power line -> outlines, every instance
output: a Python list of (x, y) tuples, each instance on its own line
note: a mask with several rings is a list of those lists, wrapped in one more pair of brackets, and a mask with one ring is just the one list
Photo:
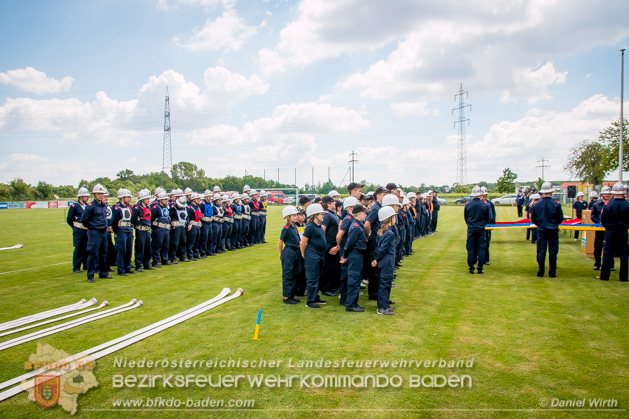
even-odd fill
[(535, 167), (543, 169), (542, 170), (542, 175), (541, 177), (544, 181), (544, 169), (546, 168), (550, 168), (550, 166), (544, 163), (550, 162), (549, 161), (542, 158), (542, 159), (537, 161), (537, 163), (541, 163), (542, 164)]
[(359, 161), (354, 158), (358, 155), (353, 150), (350, 156), (352, 158), (348, 163), (352, 164), (351, 165), (351, 182), (354, 182), (355, 180), (355, 175), (354, 177), (355, 171), (355, 163), (357, 163)]

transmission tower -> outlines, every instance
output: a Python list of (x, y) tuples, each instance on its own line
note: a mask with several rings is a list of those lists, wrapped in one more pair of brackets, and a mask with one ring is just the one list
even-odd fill
[(459, 127), (458, 149), (457, 156), (457, 183), (460, 185), (467, 185), (466, 143), (465, 122), (470, 123), (470, 120), (465, 118), (465, 108), (468, 106), (471, 112), (471, 104), (464, 104), (464, 96), (468, 98), (468, 92), (463, 90), (461, 82), (459, 91), (455, 96), (455, 102), (458, 96), (459, 106), (451, 110), (453, 115), (455, 110), (458, 110), (458, 120), (453, 123), (456, 128), (457, 122)]
[(166, 91), (165, 101), (164, 122), (163, 151), (163, 160), (162, 171), (168, 175), (169, 175), (172, 167), (172, 152), (171, 135), (170, 116), (169, 95), (167, 86)]
[(357, 152), (356, 154), (353, 150), (352, 152), (349, 156), (351, 157), (351, 160), (347, 162), (351, 164), (351, 178), (350, 182), (355, 182), (354, 174), (355, 164), (356, 163), (358, 162), (355, 157), (357, 156)]

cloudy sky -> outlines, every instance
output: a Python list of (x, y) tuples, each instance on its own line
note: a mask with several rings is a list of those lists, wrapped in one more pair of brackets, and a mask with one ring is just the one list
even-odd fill
[(404, 185), (451, 184), (457, 180), (456, 94), (462, 84), (467, 105), (467, 181), (495, 181), (508, 165), (524, 182), (541, 176), (538, 160), (547, 159), (546, 179), (567, 179), (563, 169), (569, 148), (609, 125), (620, 113), (620, 49), (628, 46), (628, 0), (481, 0), (477, 1), (377, 0), (196, 0), (2, 1), (0, 85), (0, 183), (20, 176), (30, 183), (77, 184), (79, 180), (114, 175), (126, 167), (138, 173), (161, 170), (165, 91), (170, 92), (173, 162), (190, 161), (202, 167), (210, 177), (252, 174), (279, 180), (300, 185), (317, 181), (347, 182), (349, 153), (357, 151), (356, 178), (376, 183), (398, 182)]

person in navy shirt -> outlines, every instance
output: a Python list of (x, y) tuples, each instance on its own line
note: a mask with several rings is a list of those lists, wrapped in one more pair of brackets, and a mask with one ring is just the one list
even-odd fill
[(106, 266), (107, 244), (107, 229), (108, 225), (107, 218), (107, 207), (103, 200), (105, 189), (102, 185), (98, 184), (94, 186), (92, 193), (95, 200), (88, 204), (83, 213), (80, 222), (83, 225), (88, 228), (87, 261), (87, 281), (93, 284), (96, 270), (99, 270), (99, 277), (103, 279), (112, 279), (108, 272), (108, 267)]
[(130, 191), (123, 188), (118, 191), (119, 202), (112, 207), (112, 228), (115, 238), (117, 275), (121, 276), (125, 276), (136, 273), (131, 270), (131, 263), (133, 248), (133, 228), (130, 221), (132, 210), (130, 204), (132, 196)]
[(134, 250), (135, 256), (135, 272), (144, 272), (144, 269), (151, 270), (156, 269), (150, 264), (151, 252), (151, 211), (149, 207), (149, 202), (153, 197), (148, 189), (143, 189), (138, 194), (138, 201), (132, 212), (131, 221), (136, 231)]
[(73, 272), (78, 273), (82, 273), (81, 266), (83, 266), (83, 269), (87, 269), (87, 228), (80, 223), (81, 218), (89, 199), (90, 195), (86, 187), (80, 187), (78, 193), (77, 198), (78, 202), (72, 204), (69, 209), (67, 216), (67, 223), (72, 229), (73, 245), (74, 249), (72, 262), (73, 266)]
[[(377, 233), (379, 229), (379, 223), (377, 215), (382, 203), (382, 199), (387, 192), (386, 188), (378, 187), (373, 195), (376, 201), (371, 208), (364, 225), (365, 225), (365, 233), (368, 239), (368, 251), (370, 260), (373, 260), (377, 243)], [(372, 267), (368, 272), (368, 300), (377, 300), (378, 296), (378, 290), (379, 286), (378, 281), (378, 270)]]
[[(593, 204), (591, 210), (591, 221), (596, 224), (601, 224), (601, 217), (603, 209), (609, 201), (611, 197), (611, 189), (606, 185), (601, 188), (600, 199)], [(593, 270), (599, 270), (602, 264), (602, 259), (601, 259), (605, 235), (605, 231), (595, 231), (594, 248), (593, 254), (595, 261), (593, 268)], [(613, 258), (612, 260), (612, 269), (613, 267)]]
[(300, 299), (295, 296), (295, 285), (296, 263), (298, 258), (300, 237), (296, 225), (298, 218), (298, 210), (293, 206), (288, 205), (283, 209), (282, 214), (286, 222), (285, 226), (281, 229), (280, 238), (278, 242), (279, 257), (281, 261), (282, 271), (282, 281), (283, 303), (292, 305), (300, 302)]
[(363, 270), (363, 254), (367, 247), (367, 242), (363, 223), (367, 216), (365, 207), (360, 204), (356, 204), (352, 209), (352, 213), (354, 220), (349, 229), (347, 241), (343, 250), (344, 257), (339, 261), (342, 263), (348, 263), (347, 269), (348, 273), (347, 287), (346, 312), (364, 312), (364, 306), (359, 306), (358, 303)]
[(621, 282), (626, 282), (629, 280), (628, 275), (628, 269), (629, 247), (628, 239), (629, 219), (629, 204), (625, 198), (625, 186), (619, 182), (613, 186), (612, 191), (614, 198), (603, 208), (601, 216), (601, 222), (605, 228), (605, 237), (604, 254), (600, 277), (596, 278), (606, 281), (609, 280), (613, 259), (615, 255), (620, 256), (620, 263), (619, 278)]
[(395, 211), (391, 206), (380, 209), (378, 214), (380, 223), (380, 229), (378, 233), (378, 241), (374, 260), (372, 262), (372, 267), (378, 267), (380, 271), (380, 283), (379, 288), (377, 314), (382, 315), (393, 315), (394, 310), (391, 306), (390, 294), (395, 272), (395, 265), (396, 247), (394, 234), (390, 227), (394, 225), (396, 220)]
[(545, 272), (545, 262), (547, 249), (548, 247), (549, 271), (549, 277), (556, 278), (557, 257), (559, 246), (558, 226), (563, 222), (563, 211), (560, 204), (552, 198), (553, 188), (551, 182), (544, 182), (540, 192), (543, 196), (531, 209), (531, 220), (537, 227), (538, 232), (537, 245), (538, 277), (543, 277)]
[(156, 199), (157, 203), (151, 207), (151, 219), (153, 228), (151, 237), (152, 255), (152, 267), (160, 268), (164, 265), (170, 265), (168, 258), (171, 225), (170, 212), (168, 205), (168, 195), (164, 192), (160, 192)]
[(466, 244), (467, 256), (467, 261), (470, 274), (474, 274), (475, 265), (478, 261), (477, 272), (480, 274), (484, 273), (483, 266), (485, 259), (485, 244), (486, 240), (485, 227), (488, 224), (491, 217), (489, 205), (479, 199), (482, 193), (479, 185), (473, 187), (471, 195), (474, 198), (465, 205), (464, 214), (464, 218), (467, 225), (467, 240)]
[(307, 301), (306, 306), (310, 308), (321, 308), (319, 304), (327, 303), (318, 296), (318, 290), (320, 278), (323, 266), (324, 255), (327, 245), (325, 237), (325, 233), (321, 227), (321, 223), (323, 219), (323, 207), (319, 204), (311, 204), (306, 211), (306, 215), (308, 219), (308, 223), (304, 231), (300, 244), (300, 248), (304, 261), (306, 274), (307, 288)]
[(187, 199), (182, 194), (176, 194), (177, 199), (169, 209), (169, 213), (172, 226), (169, 243), (169, 257), (171, 264), (178, 264), (177, 257), (182, 262), (190, 262), (186, 255), (186, 244), (185, 239), (187, 231), (190, 227), (188, 224)]
[[(578, 219), (582, 219), (582, 212), (587, 209), (587, 205), (584, 201), (584, 192), (578, 192), (576, 196), (576, 200), (573, 204), (573, 214), (574, 218)], [(574, 234), (574, 241), (577, 241), (579, 236), (579, 231), (575, 229)]]
[(199, 246), (200, 250), (200, 258), (204, 258), (213, 255), (212, 250), (213, 237), (212, 232), (213, 225), (212, 225), (214, 213), (214, 208), (212, 204), (212, 196), (213, 194), (209, 189), (204, 192), (204, 199), (198, 204), (203, 215), (202, 220), (202, 225), (200, 235), (200, 242)]
[(334, 297), (337, 295), (336, 291), (340, 285), (340, 269), (338, 249), (336, 241), (336, 237), (338, 232), (338, 228), (339, 220), (335, 210), (334, 199), (329, 196), (324, 196), (321, 201), (324, 212), (323, 220), (321, 224), (325, 234), (327, 246), (324, 256), (324, 264), (319, 287), (322, 294), (327, 296)]
[[(358, 200), (354, 197), (346, 197), (343, 203), (346, 216), (342, 220), (337, 233), (336, 240), (339, 251), (339, 260), (344, 257), (344, 248), (347, 241), (348, 231), (354, 220), (352, 213), (352, 209), (354, 205), (358, 204)], [(345, 307), (347, 299), (347, 294), (348, 278), (347, 263), (340, 264), (341, 268), (340, 281), (340, 295), (339, 304)]]

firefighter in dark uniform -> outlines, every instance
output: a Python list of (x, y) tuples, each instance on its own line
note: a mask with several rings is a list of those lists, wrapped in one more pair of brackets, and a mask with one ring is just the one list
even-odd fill
[(295, 264), (298, 258), (300, 237), (296, 225), (298, 209), (293, 206), (289, 205), (282, 210), (282, 215), (286, 222), (285, 226), (281, 229), (280, 238), (278, 243), (279, 257), (281, 261), (282, 271), (282, 283), (283, 303), (293, 305), (298, 303), (302, 300), (295, 296), (295, 272), (296, 274)]
[[(583, 201), (584, 193), (579, 191), (576, 196), (576, 200), (573, 204), (573, 212), (574, 218), (578, 219), (582, 219), (582, 211), (587, 209), (587, 203)], [(579, 231), (575, 229), (574, 234), (574, 241), (577, 241), (579, 236)]]
[(470, 274), (474, 273), (476, 263), (478, 262), (476, 269), (479, 275), (484, 273), (483, 266), (485, 259), (485, 243), (486, 239), (485, 230), (485, 226), (490, 222), (490, 207), (479, 198), (482, 194), (480, 186), (476, 185), (472, 190), (471, 196), (474, 198), (465, 205), (464, 214), (464, 219), (467, 225), (467, 240), (466, 244), (467, 256), (467, 261)]
[(222, 205), (222, 197), (219, 193), (215, 193), (212, 198), (213, 203), (214, 213), (212, 228), (212, 235), (213, 239), (212, 248), (212, 254), (223, 253), (225, 250), (223, 246), (222, 237), (223, 228), (224, 220), (224, 209)]
[(103, 201), (106, 206), (107, 230), (107, 242), (108, 242), (105, 260), (106, 260), (106, 268), (108, 272), (112, 272), (111, 266), (116, 266), (116, 251), (113, 240), (112, 236), (113, 232), (112, 225), (112, 208), (108, 203), (108, 199), (109, 195), (107, 189), (105, 189), (105, 193), (103, 195)]
[(131, 264), (133, 249), (133, 228), (131, 222), (132, 207), (130, 205), (132, 196), (129, 190), (122, 188), (118, 192), (119, 203), (113, 206), (112, 211), (112, 229), (115, 236), (116, 258), (117, 272), (118, 276), (125, 276), (136, 273), (131, 270)]
[[(600, 195), (600, 199), (594, 203), (591, 209), (591, 221), (597, 224), (601, 224), (601, 215), (604, 207), (609, 201), (611, 197), (611, 191), (609, 186), (603, 186)], [(602, 253), (605, 235), (605, 231), (595, 231), (594, 248), (593, 255), (595, 259), (593, 270), (599, 270), (602, 265), (601, 260)], [(613, 270), (613, 258), (612, 261), (612, 265), (611, 269)]]
[(231, 198), (226, 194), (222, 196), (222, 200), (224, 212), (223, 217), (224, 222), (223, 227), (222, 241), (224, 242), (224, 246), (227, 251), (231, 251), (235, 250), (231, 241), (231, 235), (233, 230), (234, 224), (233, 214), (230, 206), (231, 202)]
[(189, 195), (191, 199), (187, 207), (188, 217), (188, 223), (190, 227), (187, 232), (186, 240), (187, 252), (187, 258), (192, 261), (197, 261), (200, 255), (199, 248), (200, 231), (202, 224), (202, 219), (203, 215), (199, 207), (201, 196), (200, 194), (193, 192)]
[(322, 271), (325, 250), (327, 246), (325, 238), (325, 233), (321, 227), (321, 223), (323, 219), (323, 207), (318, 204), (311, 204), (306, 211), (306, 215), (308, 218), (308, 222), (301, 238), (300, 245), (300, 250), (304, 261), (307, 286), (307, 300), (306, 307), (315, 309), (319, 309), (321, 304), (326, 304), (327, 302), (321, 299), (318, 294), (320, 276)]
[(538, 232), (537, 245), (538, 277), (543, 277), (545, 272), (545, 263), (547, 247), (549, 256), (549, 277), (556, 278), (557, 257), (559, 246), (558, 227), (563, 221), (563, 211), (561, 205), (551, 197), (553, 190), (551, 182), (544, 182), (540, 192), (543, 196), (531, 209), (531, 220), (537, 227)]
[(605, 228), (605, 242), (603, 262), (599, 279), (605, 281), (609, 280), (612, 263), (614, 256), (620, 256), (619, 280), (622, 282), (628, 282), (628, 269), (629, 247), (628, 239), (629, 219), (629, 204), (625, 198), (625, 185), (619, 182), (613, 186), (612, 191), (613, 197), (603, 209), (601, 216), (601, 222)]
[(348, 264), (347, 270), (348, 274), (347, 287), (346, 312), (364, 312), (364, 306), (358, 305), (360, 286), (362, 280), (364, 251), (367, 250), (367, 242), (363, 224), (367, 215), (365, 206), (357, 204), (352, 207), (352, 213), (354, 220), (349, 229), (347, 241), (343, 253), (345, 257), (339, 261)]
[(259, 223), (260, 221), (259, 230), (259, 243), (263, 244), (267, 243), (265, 239), (266, 228), (267, 212), (267, 201), (266, 203), (267, 193), (264, 191), (260, 191), (260, 199), (259, 203), (260, 207), (260, 216)]
[(160, 192), (156, 199), (157, 203), (151, 210), (151, 218), (153, 227), (151, 240), (152, 246), (152, 266), (159, 268), (163, 265), (170, 265), (168, 258), (171, 225), (170, 210), (168, 207), (168, 195), (164, 192)]
[[(488, 199), (488, 190), (485, 186), (481, 186), (481, 192), (482, 194), (480, 198), (481, 200), (490, 206), (491, 214), (488, 224), (496, 224), (496, 216), (495, 207), (493, 203)], [(485, 230), (486, 237), (485, 252), (485, 258), (484, 265), (489, 265), (490, 257), (489, 251), (491, 239), (492, 230)]]
[(242, 206), (240, 202), (240, 194), (236, 194), (232, 196), (232, 202), (230, 206), (233, 216), (234, 221), (233, 226), (231, 237), (232, 245), (235, 249), (239, 249), (243, 248), (241, 243), (242, 221)]
[[(339, 260), (344, 257), (344, 248), (347, 241), (348, 234), (347, 234), (354, 220), (352, 213), (353, 206), (359, 203), (358, 199), (352, 196), (346, 198), (343, 202), (344, 211), (346, 215), (342, 219), (338, 228), (338, 232), (336, 236), (336, 241), (339, 252)], [(348, 280), (347, 263), (340, 264), (341, 269), (340, 276), (340, 287), (339, 285), (340, 297), (339, 304), (344, 306), (346, 305), (348, 289)], [(365, 258), (368, 259), (368, 251), (365, 251)]]
[(83, 269), (87, 269), (87, 229), (80, 221), (85, 208), (89, 200), (89, 191), (84, 187), (80, 187), (77, 196), (78, 202), (71, 205), (67, 215), (67, 224), (72, 228), (73, 246), (74, 247), (72, 265), (73, 263), (73, 272), (78, 273), (82, 273), (81, 266), (83, 266)]
[(339, 220), (333, 208), (333, 203), (334, 199), (329, 196), (323, 196), (321, 203), (324, 210), (324, 217), (321, 226), (325, 233), (327, 246), (324, 256), (324, 260), (323, 271), (321, 275), (319, 286), (320, 291), (324, 295), (333, 297), (337, 295), (336, 291), (340, 286), (340, 268), (339, 264), (340, 256), (339, 256), (336, 237), (338, 233)]
[(183, 262), (189, 262), (186, 253), (186, 245), (185, 238), (187, 231), (191, 228), (188, 224), (187, 199), (181, 194), (182, 190), (177, 194), (178, 197), (174, 204), (170, 207), (171, 232), (169, 246), (169, 259), (172, 264), (178, 264), (177, 258)]
[(144, 269), (151, 270), (156, 269), (150, 265), (151, 251), (151, 211), (149, 207), (150, 201), (153, 197), (148, 189), (143, 189), (138, 194), (138, 201), (132, 212), (131, 221), (135, 229), (135, 267), (136, 272), (143, 272)]
[[(373, 260), (375, 256), (375, 252), (377, 245), (377, 233), (379, 229), (380, 223), (378, 219), (378, 211), (382, 206), (382, 200), (387, 192), (386, 188), (378, 187), (373, 195), (376, 201), (371, 208), (366, 220), (364, 224), (365, 228), (365, 233), (368, 238), (368, 244), (369, 260)], [(368, 300), (378, 300), (379, 277), (377, 268), (372, 267), (368, 271)]]
[(252, 245), (259, 244), (258, 237), (259, 239), (260, 217), (260, 202), (258, 199), (258, 192), (254, 190), (251, 190), (250, 201), (250, 213), (252, 218), (250, 224), (250, 234), (249, 232), (250, 242)]
[(200, 203), (200, 209), (203, 214), (202, 221), (202, 225), (200, 239), (200, 258), (204, 259), (208, 256), (214, 255), (212, 251), (213, 236), (212, 233), (212, 226), (214, 214), (214, 208), (212, 202), (213, 193), (209, 189), (204, 192), (204, 198)]
[(250, 213), (251, 209), (249, 205), (249, 196), (246, 192), (241, 195), (242, 205), (242, 219), (241, 228), (242, 226), (241, 238), (243, 247), (248, 247), (252, 245), (249, 242), (249, 233), (251, 217)]
[(107, 244), (107, 229), (106, 206), (103, 200), (105, 189), (102, 185), (96, 184), (93, 189), (92, 193), (94, 197), (93, 201), (87, 205), (81, 217), (80, 223), (88, 228), (87, 234), (88, 238), (87, 245), (87, 278), (88, 282), (93, 283), (95, 273), (98, 269), (100, 279), (112, 279), (108, 272), (106, 264)]

